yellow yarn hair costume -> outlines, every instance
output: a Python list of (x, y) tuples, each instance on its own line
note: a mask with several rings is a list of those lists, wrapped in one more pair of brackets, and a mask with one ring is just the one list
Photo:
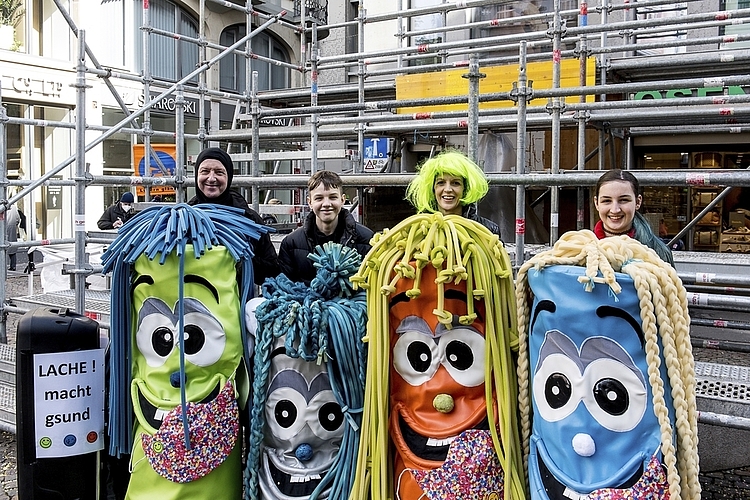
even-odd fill
[[(539, 309), (532, 311), (535, 297), (529, 279), (541, 284), (541, 273), (552, 274), (555, 266), (579, 266), (577, 279), (569, 278), (588, 293), (595, 287), (608, 287), (597, 291), (611, 297), (609, 309), (617, 308), (618, 294), (624, 291), (616, 273), (624, 284), (627, 274), (632, 280), (637, 296), (633, 303), (640, 308), (640, 328), (643, 334), (642, 348), (647, 364), (647, 380), (658, 427), (655, 436), (665, 467), (670, 499), (696, 500), (700, 498), (697, 422), (694, 363), (689, 335), (689, 318), (686, 292), (674, 268), (659, 258), (654, 251), (628, 236), (610, 237), (599, 240), (592, 231), (584, 230), (565, 233), (551, 250), (539, 253), (521, 267), (516, 280), (519, 338), (518, 371), (519, 399), (525, 467), (531, 467), (530, 457), (540, 438), (531, 439), (539, 414), (532, 414), (532, 402), (538, 406), (537, 382), (532, 373), (536, 367), (531, 365), (540, 348), (530, 348), (531, 333), (540, 331), (533, 326), (538, 316), (543, 317)], [(604, 338), (617, 333), (609, 331), (600, 332), (594, 322), (587, 327), (592, 337)], [(669, 403), (665, 397), (665, 391), (671, 391), (674, 421), (670, 420)], [(559, 330), (546, 330), (558, 338), (567, 333), (563, 324)], [(548, 388), (547, 395), (557, 396), (557, 389)], [(566, 288), (561, 293), (571, 296), (573, 292)], [(574, 271), (558, 271), (572, 276)], [(553, 310), (548, 299), (548, 312)], [(667, 377), (661, 376), (666, 367)]]
[[(484, 313), (480, 319), (484, 324), (485, 336), (484, 363), (484, 397), (488, 422), (494, 448), (504, 473), (504, 499), (525, 499), (525, 487), (517, 413), (516, 365), (513, 352), (517, 349), (516, 317), (511, 266), (507, 253), (498, 237), (479, 224), (460, 216), (432, 213), (413, 215), (393, 228), (375, 236), (372, 249), (366, 257), (358, 273), (352, 280), (358, 286), (367, 290), (368, 326), (365, 341), (369, 343), (364, 411), (356, 477), (350, 498), (354, 500), (385, 500), (394, 498), (393, 453), (389, 438), (389, 396), (392, 360), (389, 339), (393, 325), (389, 324), (389, 302), (397, 288), (406, 289), (405, 295), (413, 300), (429, 292), (436, 296), (436, 306), (432, 313), (437, 319), (439, 328), (470, 327), (477, 319), (475, 300)], [(466, 314), (456, 316), (446, 308), (445, 288), (466, 284)], [(428, 281), (421, 279), (429, 266), (435, 269), (437, 279)], [(439, 412), (448, 410), (441, 401)], [(436, 292), (425, 287), (436, 287)]]

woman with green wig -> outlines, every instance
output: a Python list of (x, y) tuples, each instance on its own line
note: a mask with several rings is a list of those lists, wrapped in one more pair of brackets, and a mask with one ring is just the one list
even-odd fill
[(496, 223), (478, 214), (476, 204), (487, 194), (489, 187), (488, 183), (481, 168), (462, 153), (456, 150), (447, 150), (429, 159), (422, 164), (417, 175), (410, 183), (407, 188), (406, 197), (420, 213), (432, 213), (439, 212), (445, 215), (451, 214), (460, 215), (483, 225), (491, 232), (500, 238), (500, 228)]

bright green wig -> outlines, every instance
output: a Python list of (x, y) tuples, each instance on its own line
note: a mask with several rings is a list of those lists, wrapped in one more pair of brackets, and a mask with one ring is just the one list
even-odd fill
[(425, 161), (421, 166), (417, 175), (408, 185), (405, 198), (410, 201), (419, 212), (438, 212), (438, 207), (434, 192), (434, 184), (437, 177), (445, 174), (464, 179), (464, 192), (460, 202), (462, 206), (473, 204), (482, 199), (487, 193), (489, 188), (488, 183), (481, 168), (462, 153), (456, 150), (446, 150), (436, 156)]

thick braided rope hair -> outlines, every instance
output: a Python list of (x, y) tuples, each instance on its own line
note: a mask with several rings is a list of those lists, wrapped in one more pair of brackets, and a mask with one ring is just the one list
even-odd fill
[[(557, 424), (558, 420), (532, 413), (532, 401), (539, 408), (539, 396), (552, 402), (549, 414), (567, 418), (553, 412), (568, 404), (559, 397), (564, 388), (559, 382), (564, 371), (559, 360), (564, 356), (583, 360), (584, 356), (595, 357), (584, 341), (579, 354), (575, 354), (575, 347), (565, 347), (566, 335), (575, 335), (573, 321), (560, 322), (565, 306), (573, 310), (596, 290), (610, 313), (589, 314), (583, 329), (588, 342), (607, 349), (616, 343), (628, 342), (625, 332), (642, 331), (642, 337), (634, 342), (641, 353), (617, 357), (625, 366), (644, 351), (647, 374), (641, 383), (650, 385), (652, 398), (642, 404), (653, 406), (643, 418), (649, 418), (649, 411), (655, 414), (653, 434), (654, 448), (661, 451), (670, 499), (700, 499), (697, 423), (694, 364), (689, 334), (689, 319), (686, 292), (675, 270), (651, 249), (628, 236), (610, 237), (599, 240), (591, 230), (566, 232), (550, 250), (539, 253), (520, 267), (516, 282), (519, 337), (518, 371), (520, 411), (525, 463), (531, 469), (530, 455), (539, 444), (530, 438), (538, 425)], [(603, 315), (616, 316), (615, 308), (624, 307), (622, 300), (632, 304), (635, 311), (639, 308), (642, 325), (610, 329), (600, 327)], [(539, 388), (530, 361), (536, 356), (540, 359), (559, 348), (554, 369), (546, 375), (547, 387)], [(544, 331), (557, 342), (557, 347), (540, 346), (531, 349), (532, 333)], [(605, 398), (614, 404), (623, 401), (622, 413), (639, 395), (620, 398), (614, 390), (607, 389)], [(555, 279), (559, 300), (541, 300), (550, 297), (551, 279)], [(603, 457), (591, 465), (596, 467), (618, 458), (604, 452)], [(631, 278), (637, 295), (626, 296), (621, 283), (630, 285)], [(575, 452), (571, 460), (589, 456), (574, 444)], [(610, 320), (624, 325), (625, 314)], [(608, 447), (607, 440), (600, 440), (596, 449)], [(620, 371), (629, 378), (637, 368)], [(562, 286), (563, 278), (553, 278), (565, 274), (568, 286)], [(583, 432), (593, 435), (591, 425)], [(558, 323), (544, 323), (546, 317)], [(609, 368), (607, 377), (616, 377)], [(536, 329), (535, 322), (545, 325)], [(591, 498), (613, 498), (608, 495)], [(577, 270), (563, 266), (579, 266)], [(598, 400), (606, 407), (608, 401)], [(661, 495), (647, 498), (667, 498)], [(643, 434), (637, 441), (645, 441)]]
[[(165, 207), (152, 207), (140, 212), (119, 229), (117, 237), (102, 256), (103, 273), (112, 272), (111, 299), (109, 413), (110, 454), (117, 457), (130, 453), (133, 442), (133, 412), (131, 394), (131, 361), (133, 357), (131, 338), (133, 319), (131, 314), (134, 262), (144, 256), (163, 265), (170, 255), (177, 255), (182, 274), (186, 252), (192, 252), (195, 259), (200, 259), (210, 248), (225, 247), (238, 267), (240, 303), (245, 304), (253, 295), (252, 241), (273, 229), (255, 223), (246, 218), (243, 210), (210, 204), (193, 206), (179, 204)], [(248, 347), (245, 342), (244, 323), (241, 316), (236, 319), (242, 324), (243, 358), (249, 359)], [(184, 332), (179, 331), (181, 371), (184, 370)], [(180, 403), (186, 415), (185, 391), (181, 390)], [(181, 275), (179, 289), (180, 303), (182, 303), (184, 279)]]
[[(368, 323), (367, 328), (368, 356), (364, 411), (356, 476), (350, 500), (374, 499), (383, 500), (393, 498), (395, 481), (390, 470), (392, 466), (392, 449), (389, 443), (389, 391), (391, 359), (389, 305), (397, 285), (402, 280), (413, 285), (405, 294), (414, 299), (434, 286), (437, 291), (437, 306), (433, 313), (446, 328), (451, 328), (453, 314), (445, 309), (444, 286), (453, 283), (466, 285), (468, 313), (457, 319), (461, 325), (471, 325), (477, 317), (474, 301), (482, 301), (485, 311), (484, 395), (488, 419), (492, 437), (492, 441), (504, 473), (504, 499), (525, 499), (525, 489), (516, 403), (517, 391), (514, 354), (517, 346), (516, 320), (512, 274), (509, 258), (500, 239), (478, 223), (456, 215), (444, 216), (438, 212), (416, 214), (406, 219), (391, 229), (375, 235), (372, 247), (352, 281), (367, 292)], [(435, 268), (437, 279), (433, 282), (425, 282), (421, 277), (428, 266)], [(492, 402), (497, 401), (498, 416)]]
[[(366, 302), (364, 292), (355, 292), (349, 279), (356, 273), (362, 258), (354, 249), (330, 242), (316, 248), (308, 257), (313, 261), (317, 272), (309, 287), (301, 283), (291, 282), (284, 274), (266, 280), (262, 288), (264, 300), (255, 310), (257, 328), (255, 333), (253, 399), (250, 411), (252, 421), (245, 477), (246, 498), (254, 500), (262, 497), (259, 488), (262, 446), (269, 439), (264, 434), (266, 419), (267, 389), (272, 353), (277, 342), (282, 338), (287, 356), (326, 366), (331, 388), (344, 416), (344, 431), (338, 453), (331, 467), (308, 498), (312, 500), (319, 498), (342, 500), (347, 498), (351, 490), (359, 438), (365, 379), (366, 349), (362, 340), (366, 327)], [(304, 469), (297, 468), (297, 474), (304, 474)]]

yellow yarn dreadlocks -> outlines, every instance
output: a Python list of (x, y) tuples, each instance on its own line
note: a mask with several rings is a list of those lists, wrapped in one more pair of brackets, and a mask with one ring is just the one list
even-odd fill
[[(375, 236), (372, 249), (365, 259), (358, 273), (352, 280), (358, 286), (367, 290), (368, 326), (365, 341), (369, 342), (364, 411), (357, 469), (351, 499), (385, 500), (394, 498), (393, 451), (389, 443), (389, 402), (391, 354), (390, 335), (394, 325), (390, 325), (389, 303), (397, 288), (406, 289), (405, 295), (412, 300), (433, 290), (424, 287), (436, 287), (436, 307), (432, 312), (446, 329), (473, 324), (480, 312), (485, 332), (484, 367), (484, 401), (494, 448), (504, 473), (504, 499), (525, 499), (525, 485), (517, 418), (517, 389), (513, 351), (517, 349), (516, 319), (511, 268), (508, 256), (500, 240), (481, 225), (460, 216), (431, 213), (411, 216), (393, 228)], [(452, 311), (446, 310), (445, 287), (465, 282), (467, 300), (465, 313), (455, 317)], [(429, 265), (435, 269), (437, 278), (432, 282), (424, 282), (423, 277)]]
[[(689, 317), (685, 290), (674, 269), (658, 257), (654, 251), (628, 236), (610, 237), (600, 240), (589, 230), (565, 233), (551, 250), (540, 253), (525, 263), (519, 271), (516, 282), (516, 293), (519, 322), (519, 342), (518, 365), (519, 401), (524, 449), (525, 466), (529, 468), (530, 438), (532, 431), (531, 398), (537, 389), (531, 387), (530, 358), (538, 350), (530, 351), (531, 318), (534, 293), (529, 284), (529, 278), (542, 280), (541, 273), (552, 266), (585, 266), (576, 280), (589, 292), (596, 286), (606, 286), (614, 293), (612, 299), (615, 303), (622, 289), (615, 273), (624, 273), (631, 277), (636, 290), (647, 365), (647, 383), (651, 386), (653, 408), (658, 424), (657, 436), (667, 473), (669, 499), (700, 499), (700, 485), (698, 481), (697, 427), (694, 364), (689, 336)], [(674, 429), (671, 420), (664, 390), (670, 390), (674, 412)], [(663, 379), (660, 367), (663, 358), (668, 380)], [(588, 325), (592, 335), (608, 335), (599, 333), (595, 325)]]

